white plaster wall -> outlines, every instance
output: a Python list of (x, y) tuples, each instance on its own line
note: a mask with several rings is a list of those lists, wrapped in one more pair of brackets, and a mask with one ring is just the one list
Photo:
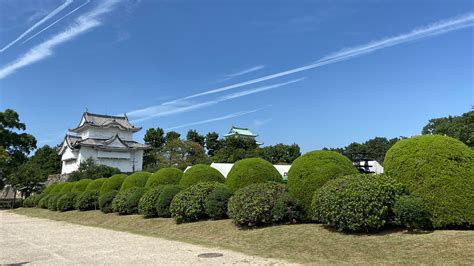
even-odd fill
[(132, 132), (119, 130), (118, 128), (87, 128), (89, 129), (83, 131), (78, 134), (83, 139), (92, 138), (107, 139), (117, 134), (118, 134), (121, 139), (124, 140), (133, 140), (133, 134)]

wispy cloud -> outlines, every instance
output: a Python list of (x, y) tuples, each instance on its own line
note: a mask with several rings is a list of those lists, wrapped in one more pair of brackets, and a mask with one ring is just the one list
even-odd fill
[(49, 19), (54, 16), (60, 12), (68, 6), (73, 3), (73, 0), (66, 0), (64, 3), (52, 11), (48, 14), (42, 19), (36, 23), (11, 42), (4, 47), (0, 49), (0, 52), (3, 52), (19, 41), (25, 36), (39, 26), (45, 22)]
[(132, 118), (134, 123), (145, 121), (153, 118), (166, 116), (195, 110), (211, 106), (221, 102), (269, 90), (281, 87), (298, 82), (304, 80), (304, 78), (300, 78), (298, 79), (292, 80), (267, 86), (264, 86), (251, 89), (236, 93), (225, 95), (212, 100), (202, 102), (198, 102), (191, 100), (183, 100), (168, 102), (162, 104), (149, 107), (132, 111), (127, 113), (128, 117)]
[(172, 130), (187, 127), (204, 124), (220, 121), (225, 120), (231, 119), (233, 118), (242, 116), (257, 112), (265, 108), (266, 107), (261, 107), (263, 108), (260, 108), (248, 111), (243, 111), (237, 112), (223, 116), (218, 117), (204, 120), (185, 124), (179, 125), (164, 129), (166, 130)]
[(474, 24), (474, 13), (469, 13), (469, 14), (431, 24), (425, 27), (420, 28), (416, 28), (410, 32), (372, 42), (359, 46), (345, 49), (324, 57), (312, 64), (307, 65), (295, 68), (269, 75), (239, 83), (226, 86), (190, 95), (177, 100), (187, 100), (203, 96), (238, 88), (249, 85), (273, 79), (312, 69), (334, 63), (347, 60), (352, 58), (358, 56), (374, 52), (381, 49), (425, 38), (431, 37), (461, 29), (473, 26)]
[(119, 1), (117, 0), (110, 0), (106, 1), (102, 1), (92, 10), (78, 17), (71, 26), (62, 32), (55, 35), (46, 41), (32, 48), (13, 62), (0, 68), (0, 80), (15, 72), (19, 69), (44, 59), (52, 55), (55, 47), (63, 43), (71, 40), (81, 34), (101, 25), (100, 17), (104, 14), (110, 12)]
[(258, 65), (235, 73), (223, 75), (225, 76), (223, 78), (218, 80), (220, 82), (226, 81), (234, 78), (240, 76), (265, 68), (265, 65)]
[(32, 36), (28, 38), (24, 41), (21, 43), (23, 44), (27, 42), (43, 32), (56, 24), (77, 11), (84, 6), (90, 3), (90, 0), (87, 0), (87, 1), (69, 12), (49, 25), (38, 32)]

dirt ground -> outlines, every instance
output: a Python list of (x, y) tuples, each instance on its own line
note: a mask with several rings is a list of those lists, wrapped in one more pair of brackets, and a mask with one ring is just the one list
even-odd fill
[[(277, 265), (288, 264), (284, 261), (250, 256), (241, 253), (219, 249), (212, 249), (196, 245), (173, 241), (98, 228), (78, 225), (24, 216), (5, 211), (0, 211), (0, 264), (85, 264), (143, 264), (190, 265), (239, 264)], [(203, 258), (197, 256), (204, 253), (222, 253), (221, 257)]]

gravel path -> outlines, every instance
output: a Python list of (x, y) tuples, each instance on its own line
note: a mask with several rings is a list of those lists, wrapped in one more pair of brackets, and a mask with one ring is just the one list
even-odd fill
[[(29, 217), (15, 214), (5, 211), (0, 211), (0, 264), (21, 264), (25, 263), (40, 264), (127, 264), (138, 265), (146, 264), (187, 265), (239, 264), (277, 265), (286, 264), (286, 262), (277, 260), (245, 255), (241, 253), (225, 250), (215, 249), (179, 242), (98, 228), (84, 226), (49, 220)], [(203, 253), (223, 253), (222, 257), (206, 258), (197, 257)]]

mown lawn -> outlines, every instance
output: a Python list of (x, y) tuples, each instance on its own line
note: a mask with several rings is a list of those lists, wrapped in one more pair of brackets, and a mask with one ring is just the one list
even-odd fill
[(61, 213), (42, 209), (30, 208), (13, 209), (14, 213), (90, 226), (98, 227), (175, 240), (212, 247), (219, 247), (242, 252), (247, 254), (265, 257), (279, 258), (298, 263), (351, 264), (359, 263), (366, 264), (465, 264), (474, 265), (474, 231), (446, 230), (439, 230), (427, 233), (412, 234), (402, 230), (390, 230), (375, 234), (349, 235), (329, 230), (317, 224), (282, 225), (249, 230), (242, 230), (233, 225), (231, 220), (207, 221), (176, 225), (172, 219), (157, 218), (153, 219), (145, 219), (138, 215), (120, 216), (113, 214), (104, 214), (99, 211), (78, 212), (74, 211)]

